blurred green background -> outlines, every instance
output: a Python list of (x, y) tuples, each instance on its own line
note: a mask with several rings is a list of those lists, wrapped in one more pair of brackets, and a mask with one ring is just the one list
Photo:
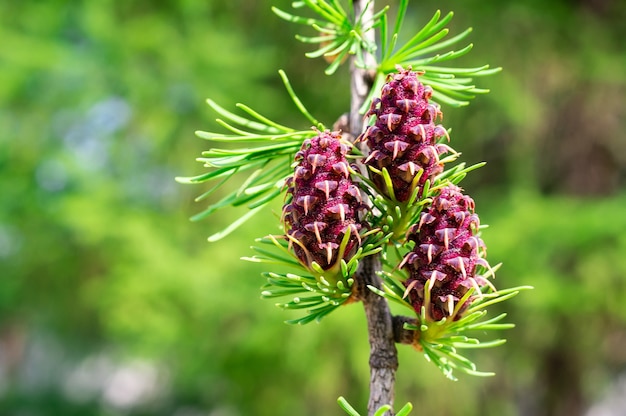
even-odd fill
[[(205, 238), (242, 213), (227, 209), (200, 223), (189, 223), (188, 218), (203, 208), (192, 200), (207, 187), (178, 185), (172, 178), (204, 171), (194, 158), (212, 145), (193, 136), (195, 130), (215, 129), (214, 115), (203, 102), (208, 96), (229, 109), (241, 101), (291, 126), (306, 128), (283, 89), (276, 70), (285, 69), (298, 93), (315, 116), (330, 126), (348, 107), (347, 68), (331, 78), (323, 76), (324, 63), (303, 57), (308, 48), (292, 38), (302, 30), (271, 15), (270, 4), (288, 8), (289, 1), (141, 0), (118, 1), (0, 0), (0, 414), (14, 416), (59, 415), (163, 415), (188, 416), (283, 415), (340, 415), (335, 399), (342, 394), (361, 411), (367, 401), (368, 345), (361, 305), (349, 305), (317, 324), (294, 328), (281, 322), (293, 316), (258, 298), (262, 268), (239, 261), (255, 238), (276, 231), (280, 203), (219, 243), (208, 244)], [(496, 378), (449, 381), (410, 347), (400, 346), (397, 403), (413, 402), (419, 415), (625, 415), (615, 396), (626, 396), (626, 51), (626, 4), (619, 0), (594, 0), (502, 2), (498, 0), (434, 1), (412, 1), (406, 27), (415, 30), (438, 9), (455, 11), (454, 33), (472, 25), (474, 50), (462, 64), (504, 66), (504, 72), (478, 82), (493, 91), (463, 109), (444, 108), (444, 124), (452, 129), (452, 144), (469, 163), (487, 160), (487, 166), (467, 177), (463, 187), (475, 198), (482, 221), (492, 226), (484, 232), (491, 263), (504, 263), (495, 283), (501, 287), (528, 284), (536, 287), (502, 306), (517, 327), (506, 334), (510, 342), (496, 350), (472, 354), (482, 369), (497, 371)], [(612, 399), (614, 413), (601, 413)]]

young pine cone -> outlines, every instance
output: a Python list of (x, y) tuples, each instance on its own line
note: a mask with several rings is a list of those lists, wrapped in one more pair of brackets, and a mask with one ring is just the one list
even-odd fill
[[(310, 269), (312, 262), (316, 262), (322, 269), (327, 270), (337, 265), (340, 259), (349, 260), (356, 252), (360, 244), (359, 230), (363, 227), (358, 218), (359, 212), (362, 207), (360, 190), (352, 181), (346, 155), (349, 150), (349, 145), (341, 141), (341, 134), (334, 132), (320, 132), (315, 138), (305, 140), (300, 151), (295, 155), (296, 164), (294, 175), (287, 179), (288, 190), (286, 203), (283, 208), (283, 216), (285, 231), (296, 254), (301, 263)], [(348, 236), (347, 244), (341, 245), (347, 232)]]
[(474, 212), (474, 202), (472, 198), (462, 193), (459, 187), (451, 185), (442, 190), (440, 194), (433, 198), (431, 206), (421, 214), (420, 222), (411, 228), (408, 238), (415, 243), (414, 249), (405, 256), (399, 267), (408, 271), (409, 277), (404, 283), (407, 289), (408, 299), (417, 313), (421, 313), (422, 306), (426, 307), (426, 315), (430, 320), (438, 321), (447, 316), (457, 320), (467, 304), (461, 305), (455, 313), (458, 303), (472, 286), (480, 294), (480, 287), (488, 283), (486, 278), (476, 273), (476, 266), (482, 266), (489, 269), (489, 265), (485, 259), (485, 246), (482, 240), (476, 235), (479, 227), (479, 218)]
[[(366, 116), (376, 115), (376, 122), (359, 137), (370, 148), (370, 153), (364, 162), (374, 170), (372, 179), (378, 191), (390, 198), (394, 196), (397, 201), (402, 202), (409, 200), (416, 187), (420, 187), (418, 197), (427, 179), (433, 180), (435, 176), (443, 171), (443, 163), (439, 161), (439, 156), (452, 150), (449, 146), (436, 142), (443, 137), (448, 137), (446, 129), (440, 125), (435, 125), (436, 118), (441, 115), (438, 105), (428, 102), (433, 92), (431, 88), (420, 83), (415, 72), (398, 68), (398, 73), (389, 76), (381, 91), (381, 98), (375, 100)], [(384, 167), (388, 172), (393, 186), (392, 190), (388, 189), (381, 173)], [(415, 177), (423, 169), (420, 178)]]

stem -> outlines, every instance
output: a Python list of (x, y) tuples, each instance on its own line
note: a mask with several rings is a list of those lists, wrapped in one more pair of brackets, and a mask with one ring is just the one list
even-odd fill
[[(351, 103), (349, 120), (351, 133), (355, 138), (363, 132), (363, 115), (358, 112), (360, 108), (367, 97), (372, 85), (374, 76), (372, 76), (367, 68), (376, 68), (376, 59), (369, 53), (363, 50), (365, 64), (365, 68), (359, 68), (356, 64), (356, 56), (352, 55), (350, 63), (351, 83)], [(374, 0), (354, 0), (354, 12), (355, 16), (360, 16), (363, 12), (363, 26), (367, 22), (372, 19), (374, 12)], [(375, 34), (373, 30), (361, 34), (365, 41), (375, 42)]]
[[(368, 415), (373, 416), (378, 408), (386, 404), (393, 406), (394, 396), (395, 375), (398, 365), (397, 353), (394, 336), (392, 316), (387, 301), (382, 297), (369, 290), (367, 286), (381, 287), (381, 280), (376, 273), (381, 267), (379, 255), (373, 255), (362, 259), (356, 277), (356, 282), (359, 298), (363, 303), (368, 326), (370, 349), (369, 363), (370, 367), (370, 396), (368, 404)], [(393, 409), (384, 414), (385, 416), (393, 416)]]
[[(356, 276), (357, 295), (363, 303), (368, 326), (370, 349), (370, 396), (368, 404), (368, 415), (373, 416), (381, 406), (388, 404), (393, 407), (394, 395), (395, 376), (398, 365), (397, 351), (394, 340), (392, 317), (387, 301), (382, 297), (369, 290), (367, 286), (373, 286), (381, 289), (382, 283), (377, 273), (381, 270), (380, 255), (372, 255), (362, 260)], [(369, 93), (373, 78), (367, 68), (376, 66), (375, 58), (365, 51), (366, 68), (358, 68), (355, 63), (355, 57), (351, 58), (350, 70), (351, 74), (351, 105), (349, 119), (350, 133), (356, 139), (363, 131), (363, 116), (358, 112)], [(354, 16), (360, 16), (362, 12), (364, 23), (372, 19), (374, 7), (374, 0), (354, 0)], [(374, 32), (371, 30), (361, 35), (368, 41), (374, 41)], [(385, 415), (393, 416), (394, 412), (390, 410)]]

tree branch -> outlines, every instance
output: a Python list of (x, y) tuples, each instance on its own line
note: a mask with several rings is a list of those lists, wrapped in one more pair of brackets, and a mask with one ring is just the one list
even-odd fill
[[(380, 258), (377, 254), (363, 259), (357, 272), (355, 281), (356, 287), (356, 295), (363, 303), (367, 321), (370, 347), (370, 396), (368, 404), (368, 415), (372, 416), (378, 408), (386, 404), (393, 405), (394, 397), (395, 374), (398, 367), (397, 348), (396, 350), (392, 315), (386, 300), (370, 290), (367, 286), (381, 287), (382, 283), (376, 272), (381, 270)], [(390, 411), (386, 415), (391, 416), (395, 413)]]
[[(373, 416), (377, 409), (386, 404), (393, 406), (394, 396), (395, 375), (398, 365), (397, 351), (395, 344), (392, 317), (387, 301), (370, 290), (367, 286), (373, 286), (379, 288), (383, 285), (377, 273), (381, 268), (379, 255), (373, 255), (362, 260), (356, 275), (356, 295), (363, 303), (368, 326), (370, 349), (370, 396), (368, 404), (368, 415)], [(372, 84), (372, 77), (367, 68), (375, 65), (374, 57), (365, 52), (365, 68), (359, 68), (356, 64), (356, 57), (351, 57), (351, 105), (349, 119), (350, 134), (355, 138), (363, 132), (363, 117), (359, 110), (367, 97)], [(373, 17), (374, 0), (354, 0), (354, 16), (363, 16), (364, 22)], [(369, 41), (374, 41), (374, 32), (370, 31), (362, 35)], [(394, 414), (392, 410), (386, 413), (389, 416)]]
[(400, 344), (407, 344), (411, 345), (415, 343), (417, 335), (418, 335), (415, 330), (405, 329), (404, 326), (406, 323), (413, 324), (413, 325), (417, 324), (417, 319), (404, 316), (392, 316), (393, 331), (394, 341)]

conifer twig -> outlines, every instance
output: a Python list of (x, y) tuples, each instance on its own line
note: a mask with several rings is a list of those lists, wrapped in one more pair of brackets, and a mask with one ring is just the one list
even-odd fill
[[(370, 349), (370, 396), (368, 404), (368, 415), (373, 416), (379, 408), (388, 404), (393, 408), (395, 376), (398, 365), (397, 352), (393, 335), (392, 316), (387, 301), (370, 290), (369, 285), (381, 289), (382, 283), (377, 273), (381, 268), (379, 255), (373, 255), (364, 259), (360, 264), (360, 268), (356, 275), (357, 295), (363, 303), (368, 326)], [(356, 57), (352, 57), (350, 69), (351, 77), (351, 104), (349, 122), (351, 135), (355, 138), (363, 132), (363, 116), (359, 111), (367, 97), (372, 86), (373, 77), (367, 69), (375, 58), (366, 52), (364, 58), (364, 68), (357, 65)], [(365, 23), (373, 16), (374, 0), (354, 0), (354, 16), (362, 16)], [(363, 35), (374, 37), (374, 31), (368, 31)], [(389, 410), (386, 414), (392, 416), (394, 411)]]

